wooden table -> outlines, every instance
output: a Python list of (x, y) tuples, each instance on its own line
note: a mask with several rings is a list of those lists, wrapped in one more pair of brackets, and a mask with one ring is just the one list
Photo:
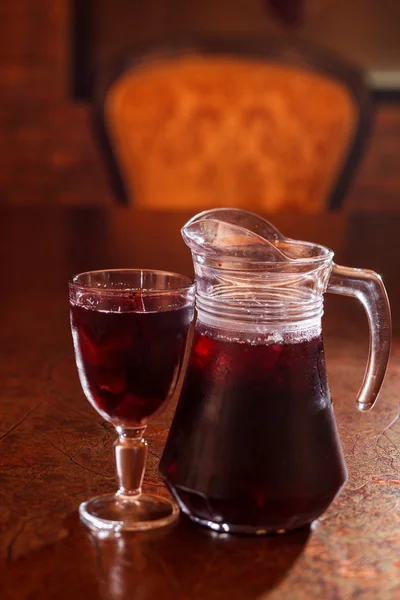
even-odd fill
[[(89, 406), (78, 383), (69, 329), (67, 281), (71, 274), (88, 269), (111, 267), (156, 267), (191, 273), (191, 258), (180, 237), (179, 228), (190, 215), (149, 213), (119, 210), (1, 208), (0, 213), (1, 286), (0, 369), (0, 600), (97, 599), (251, 600), (268, 598), (282, 600), (358, 598), (386, 600), (400, 598), (400, 424), (397, 420), (400, 391), (400, 281), (398, 264), (400, 256), (400, 215), (370, 215), (302, 217), (281, 216), (273, 220), (286, 234), (328, 244), (336, 251), (338, 263), (376, 269), (384, 276), (394, 312), (394, 343), (390, 368), (378, 404), (370, 414), (356, 412), (355, 394), (363, 376), (367, 349), (367, 324), (361, 308), (353, 300), (327, 295), (324, 322), (328, 367), (337, 420), (349, 470), (347, 488), (315, 527), (281, 536), (259, 538), (219, 535), (195, 526), (182, 517), (172, 530), (101, 540), (92, 538), (81, 526), (76, 512), (80, 502), (96, 494), (115, 489), (112, 455), (113, 431)], [(171, 415), (172, 407), (149, 429), (150, 447), (147, 487), (162, 489), (156, 470)]]

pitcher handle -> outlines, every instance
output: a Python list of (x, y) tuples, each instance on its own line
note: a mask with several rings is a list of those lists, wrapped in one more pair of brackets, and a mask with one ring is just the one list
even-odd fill
[(367, 315), (369, 326), (369, 355), (363, 382), (357, 396), (357, 408), (361, 411), (368, 411), (374, 406), (382, 385), (389, 359), (391, 343), (391, 312), (387, 293), (381, 278), (377, 273), (371, 270), (351, 268), (334, 264), (331, 273), (327, 288), (327, 292), (353, 297), (361, 301)]

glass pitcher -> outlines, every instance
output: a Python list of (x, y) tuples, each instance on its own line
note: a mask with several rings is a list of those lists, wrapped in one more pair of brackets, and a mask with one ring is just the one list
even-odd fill
[(217, 531), (251, 533), (283, 532), (310, 523), (325, 511), (345, 484), (347, 473), (336, 427), (327, 378), (321, 329), (324, 291), (359, 298), (367, 313), (370, 331), (370, 350), (365, 378), (357, 398), (358, 410), (365, 411), (373, 407), (382, 384), (390, 353), (391, 319), (387, 295), (380, 276), (371, 271), (339, 266), (333, 263), (333, 252), (322, 246), (286, 238), (268, 222), (247, 211), (232, 209), (216, 209), (194, 216), (182, 229), (183, 238), (192, 251), (197, 287), (196, 299), (197, 317), (193, 343), (178, 405), (160, 465), (160, 473), (182, 509), (192, 520)]

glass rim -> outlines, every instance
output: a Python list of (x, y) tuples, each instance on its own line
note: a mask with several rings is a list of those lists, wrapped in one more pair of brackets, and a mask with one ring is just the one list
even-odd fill
[[(85, 271), (74, 275), (68, 281), (69, 288), (80, 290), (87, 292), (101, 294), (129, 295), (134, 291), (140, 291), (145, 295), (155, 295), (176, 293), (180, 291), (187, 291), (195, 287), (195, 279), (187, 275), (181, 273), (159, 269), (143, 268), (116, 268), (114, 269), (101, 269)], [(132, 287), (128, 289), (116, 289), (111, 287), (101, 288), (87, 285), (77, 282), (77, 278), (87, 275), (102, 274), (107, 273), (147, 273), (151, 274), (178, 277), (187, 282), (186, 284), (176, 286), (168, 288), (154, 288)]]

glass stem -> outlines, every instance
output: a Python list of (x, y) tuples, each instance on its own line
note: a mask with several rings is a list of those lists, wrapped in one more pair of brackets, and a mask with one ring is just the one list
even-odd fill
[(118, 439), (114, 444), (115, 460), (119, 489), (116, 496), (125, 497), (134, 497), (141, 494), (141, 488), (144, 475), (147, 453), (147, 443), (143, 436), (146, 427), (132, 429), (128, 429), (116, 428), (119, 435)]

